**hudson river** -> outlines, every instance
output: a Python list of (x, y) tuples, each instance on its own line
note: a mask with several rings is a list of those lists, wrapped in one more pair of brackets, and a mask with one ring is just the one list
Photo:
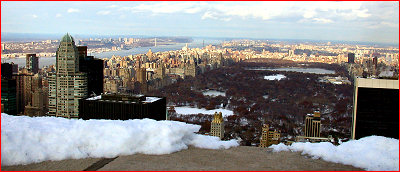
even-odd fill
[[(128, 50), (112, 51), (99, 53), (95, 53), (87, 54), (93, 56), (96, 58), (110, 58), (114, 55), (119, 56), (126, 56), (131, 55), (142, 54), (146, 53), (151, 49), (153, 53), (158, 52), (163, 52), (168, 51), (179, 50), (187, 44), (185, 43), (177, 43), (179, 44), (161, 46), (153, 47), (139, 47)], [(39, 61), (39, 66), (40, 68), (54, 64), (55, 64), (55, 57), (45, 57), (41, 58), (40, 56)], [(26, 62), (25, 58), (21, 58), (7, 59), (1, 58), (1, 62), (4, 63), (9, 63), (14, 62), (12, 63), (18, 64), (19, 67), (24, 67)], [(194, 39), (194, 41), (190, 43), (188, 43), (188, 47), (191, 48), (202, 48), (203, 46), (203, 39)], [(218, 40), (204, 39), (204, 46), (211, 44), (215, 45), (223, 42), (222, 40)]]

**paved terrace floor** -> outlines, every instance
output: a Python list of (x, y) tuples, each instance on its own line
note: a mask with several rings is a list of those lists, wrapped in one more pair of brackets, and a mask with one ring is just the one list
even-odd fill
[(138, 154), (126, 156), (121, 156), (114, 158), (93, 158), (73, 160), (54, 161), (50, 161), (34, 164), (11, 166), (1, 166), (1, 171), (12, 171), (16, 170), (21, 171), (96, 171), (140, 171), (147, 170), (160, 171), (158, 170), (167, 171), (172, 170), (179, 171), (194, 170), (192, 171), (204, 170), (227, 171), (318, 171), (363, 171), (363, 169), (353, 167), (353, 166), (329, 162), (319, 159), (315, 159), (297, 152), (272, 152), (272, 149), (266, 148), (240, 146), (240, 147), (231, 148), (226, 150), (216, 150), (202, 149), (191, 147), (189, 149), (165, 155), (150, 155)]

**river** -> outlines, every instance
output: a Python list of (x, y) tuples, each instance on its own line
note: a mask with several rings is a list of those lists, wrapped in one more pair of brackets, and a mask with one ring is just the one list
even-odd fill
[[(140, 47), (135, 48), (128, 50), (113, 51), (98, 53), (93, 53), (87, 54), (93, 56), (97, 58), (110, 58), (114, 55), (119, 56), (124, 56), (140, 54), (146, 53), (151, 49), (153, 53), (158, 52), (163, 52), (168, 51), (179, 50), (187, 44), (185, 43), (176, 43), (178, 44), (170, 45), (163, 45), (155, 47)], [(14, 64), (18, 64), (19, 68), (25, 66), (26, 61), (25, 58), (19, 58), (9, 59), (1, 58), (1, 62), (4, 63), (9, 63), (13, 62)], [(39, 66), (40, 68), (54, 64), (55, 64), (55, 57), (42, 57), (44, 58), (39, 58)], [(194, 39), (194, 41), (190, 43), (188, 43), (188, 47), (191, 48), (202, 48), (203, 46), (203, 39)], [(211, 44), (215, 45), (218, 44), (222, 43), (222, 40), (204, 39), (204, 46)]]

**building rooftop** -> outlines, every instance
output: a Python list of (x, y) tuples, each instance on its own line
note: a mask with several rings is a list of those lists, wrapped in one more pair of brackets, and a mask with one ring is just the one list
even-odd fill
[(62, 37), (61, 42), (74, 42), (74, 40), (72, 36), (67, 33), (68, 34), (66, 34)]
[(149, 155), (139, 154), (124, 156), (120, 156), (116, 158), (93, 158), (72, 160), (52, 161), (48, 161), (34, 164), (11, 166), (1, 166), (1, 171), (81, 171), (85, 170), (94, 171), (135, 171), (162, 170), (167, 171), (172, 170), (176, 171), (193, 170), (197, 171), (206, 170), (212, 170), (219, 171), (224, 170), (231, 171), (235, 170), (252, 171), (320, 171), (363, 171), (363, 169), (353, 167), (353, 166), (334, 163), (312, 158), (297, 152), (283, 151), (285, 152), (272, 152), (271, 148), (250, 147), (240, 146), (224, 150), (201, 149), (192, 147), (191, 148), (170, 154), (160, 155)]
[(117, 102), (136, 103), (151, 103), (159, 100), (163, 98), (157, 97), (152, 97), (139, 94), (137, 95), (118, 94), (103, 94), (98, 96), (88, 98), (85, 100), (96, 101), (108, 101)]

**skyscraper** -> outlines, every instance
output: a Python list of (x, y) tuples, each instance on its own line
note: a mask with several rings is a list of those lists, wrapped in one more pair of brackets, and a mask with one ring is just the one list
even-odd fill
[(36, 54), (26, 54), (26, 67), (30, 73), (31, 72), (35, 74), (38, 73), (39, 68), (39, 64), (38, 57), (37, 58)]
[(79, 61), (78, 50), (76, 46), (73, 38), (68, 33), (62, 37), (61, 41), (56, 53), (56, 72), (49, 74), (49, 115), (58, 117), (73, 118), (78, 118), (79, 110), (79, 99), (85, 98), (87, 95), (87, 77), (85, 73), (79, 71)]
[(399, 80), (379, 79), (357, 78), (355, 80), (355, 84), (352, 127), (351, 136), (352, 139), (357, 139), (368, 136), (375, 135), (389, 137), (399, 139)]
[(315, 111), (314, 114), (307, 114), (305, 121), (305, 137), (320, 137), (320, 132), (321, 124), (320, 113), (319, 111)]
[(355, 54), (353, 53), (348, 53), (348, 63), (354, 63), (355, 59)]
[(104, 68), (104, 64), (103, 60), (95, 58), (92, 56), (87, 56), (87, 46), (77, 46), (79, 53), (79, 71), (87, 74), (87, 80), (88, 78), (87, 84), (88, 96), (93, 94), (97, 95), (101, 95), (103, 93), (104, 81), (103, 83), (104, 75), (104, 71), (103, 73)]
[(224, 123), (221, 111), (220, 113), (215, 112), (214, 117), (211, 123), (211, 130), (210, 135), (213, 136), (219, 137), (221, 140), (224, 136)]
[(2, 112), (4, 112), (11, 115), (16, 115), (17, 113), (16, 94), (16, 80), (14, 79), (9, 79), (1, 77), (1, 96)]

